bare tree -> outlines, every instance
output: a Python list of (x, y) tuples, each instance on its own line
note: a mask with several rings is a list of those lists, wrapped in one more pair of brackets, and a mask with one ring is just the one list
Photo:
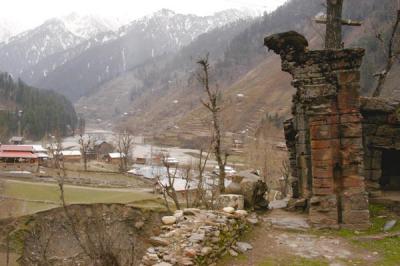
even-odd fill
[(84, 170), (87, 171), (88, 155), (89, 152), (93, 145), (93, 141), (91, 136), (90, 135), (86, 135), (80, 134), (79, 141), (80, 149), (83, 161), (84, 166)]
[(222, 146), (222, 135), (220, 122), (221, 102), (222, 95), (217, 84), (213, 90), (210, 85), (210, 66), (207, 54), (204, 58), (202, 58), (197, 62), (200, 66), (201, 70), (198, 74), (197, 78), (203, 87), (207, 95), (207, 100), (201, 100), (202, 103), (212, 115), (213, 132), (212, 136), (213, 140), (213, 149), (219, 168), (219, 190), (221, 194), (225, 191), (225, 187), (224, 183), (226, 175), (225, 170), (226, 162), (227, 164), (228, 153), (223, 151)]
[(166, 183), (162, 178), (164, 177), (160, 176), (157, 177), (158, 183), (161, 187), (165, 203), (168, 210), (170, 211), (169, 205), (168, 202), (168, 198), (172, 199), (176, 208), (176, 209), (180, 210), (181, 208), (177, 193), (174, 186), (177, 176), (178, 170), (178, 166), (173, 167), (173, 169), (171, 169), (171, 164), (167, 161), (168, 155), (166, 154), (162, 154), (162, 161), (163, 165), (166, 169), (167, 178)]
[(133, 150), (134, 144), (134, 138), (133, 134), (131, 134), (129, 130), (125, 129), (119, 132), (116, 136), (116, 145), (117, 149), (120, 154), (120, 171), (126, 171), (128, 168), (129, 158), (131, 158), (132, 148)]
[[(119, 256), (118, 249), (114, 248), (118, 245), (115, 243), (118, 239), (120, 234), (125, 234), (125, 232), (110, 232), (113, 224), (106, 224), (110, 219), (104, 213), (99, 215), (93, 212), (93, 217), (88, 217), (87, 221), (83, 226), (78, 216), (71, 212), (70, 211), (65, 198), (64, 182), (65, 174), (65, 170), (63, 162), (61, 161), (58, 179), (58, 184), (60, 192), (60, 198), (62, 205), (64, 214), (67, 220), (66, 229), (73, 237), (76, 241), (85, 256), (86, 255), (95, 266), (117, 266), (121, 265), (118, 258)], [(135, 248), (136, 242), (134, 238), (131, 238), (130, 258), (126, 260), (130, 263), (126, 265), (135, 265)]]
[(398, 58), (400, 51), (395, 49), (396, 42), (395, 40), (398, 33), (398, 29), (400, 21), (400, 7), (397, 11), (396, 19), (393, 24), (390, 36), (387, 45), (385, 45), (385, 42), (381, 34), (376, 35), (377, 38), (381, 43), (384, 47), (383, 51), (384, 50), (386, 58), (386, 62), (383, 70), (379, 73), (375, 74), (377, 78), (377, 84), (375, 88), (373, 93), (373, 97), (380, 97), (383, 87), (388, 75), (391, 70), (396, 58)]
[(196, 197), (193, 203), (193, 205), (197, 207), (201, 205), (204, 205), (209, 209), (207, 198), (207, 187), (205, 187), (205, 181), (206, 183), (205, 176), (205, 171), (208, 159), (209, 159), (210, 153), (210, 148), (207, 153), (206, 151), (204, 158), (203, 155), (204, 152), (203, 149), (200, 149), (199, 154), (199, 159), (197, 164), (198, 176), (197, 192)]
[(181, 176), (184, 181), (185, 181), (184, 192), (185, 200), (186, 204), (186, 208), (189, 208), (192, 204), (194, 201), (194, 200), (191, 196), (191, 192), (193, 188), (192, 186), (193, 184), (192, 167), (191, 165), (187, 165), (183, 167), (180, 167)]

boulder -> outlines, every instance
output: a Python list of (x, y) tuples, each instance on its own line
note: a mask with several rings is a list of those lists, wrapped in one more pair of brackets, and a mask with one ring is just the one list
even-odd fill
[(243, 209), (244, 207), (244, 199), (243, 195), (231, 194), (222, 194), (218, 196), (217, 201), (217, 205), (219, 209), (222, 209), (226, 207), (231, 207), (237, 209)]
[(264, 196), (268, 189), (266, 183), (255, 173), (251, 171), (243, 171), (236, 174), (242, 177), (240, 184), (241, 189), (241, 193), (244, 197), (244, 203), (247, 208), (258, 209), (267, 209), (268, 205), (268, 201), (266, 200)]
[(224, 207), (223, 210), (224, 212), (229, 213), (231, 214), (235, 212), (235, 209), (232, 207)]
[(243, 177), (241, 176), (232, 176), (231, 179), (232, 182), (225, 188), (225, 192), (228, 194), (242, 194), (240, 182), (242, 181)]
[(163, 224), (166, 225), (170, 225), (175, 223), (177, 219), (175, 216), (164, 216), (163, 218), (162, 216), (162, 220), (161, 218)]
[(245, 210), (236, 210), (234, 213), (237, 215), (241, 217), (244, 217), (248, 215), (248, 212)]

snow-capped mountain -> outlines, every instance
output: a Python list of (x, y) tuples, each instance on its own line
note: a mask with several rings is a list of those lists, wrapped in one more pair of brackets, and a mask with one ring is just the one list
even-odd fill
[[(247, 18), (248, 14), (233, 10), (229, 10), (210, 16), (201, 17), (201, 16), (178, 14), (170, 10), (163, 9), (150, 15), (133, 21), (127, 25), (122, 27), (118, 30), (116, 38), (103, 43), (96, 43), (96, 45), (86, 50), (71, 60), (69, 60), (49, 73), (39, 81), (35, 82), (35, 85), (44, 88), (57, 88), (73, 100), (77, 100), (82, 96), (93, 92), (101, 84), (120, 75), (125, 72), (152, 59), (162, 55), (167, 55), (172, 54), (190, 43), (200, 35), (211, 30), (242, 18)], [(65, 77), (75, 77), (66, 81)], [(64, 56), (64, 53), (59, 54)]]
[(82, 42), (84, 39), (73, 34), (67, 30), (63, 22), (58, 19), (50, 19), (40, 26), (32, 30), (27, 31), (17, 35), (8, 40), (8, 42), (0, 48), (0, 70), (8, 72), (15, 76), (19, 76), (23, 71), (23, 70), (36, 64), (48, 56), (65, 50), (75, 46)]
[(219, 12), (209, 16), (198, 16), (190, 14), (180, 14), (168, 9), (161, 9), (161, 10), (137, 20), (133, 21), (127, 25), (120, 28), (119, 35), (122, 36), (137, 31), (143, 31), (150, 30), (147, 37), (151, 35), (154, 36), (159, 32), (164, 32), (168, 33), (170, 38), (174, 41), (178, 48), (189, 43), (201, 34), (209, 31), (217, 27), (220, 27), (237, 20), (251, 17), (251, 15), (247, 12), (231, 9)]
[[(28, 83), (47, 75), (47, 73), (66, 62), (78, 54), (100, 42), (104, 42), (109, 40), (115, 38), (113, 31), (118, 29), (121, 26), (116, 22), (98, 17), (94, 16), (81, 16), (73, 13), (65, 17), (49, 19), (40, 26), (22, 33), (10, 38), (12, 34), (0, 29), (0, 34), (3, 33), (7, 41), (0, 45), (0, 70), (10, 72), (12, 75), (24, 78)], [(45, 67), (38, 67), (38, 65), (43, 65), (42, 61), (49, 61), (47, 57), (53, 57), (51, 56), (68, 51), (68, 53)], [(70, 51), (72, 47), (78, 49), (75, 51)]]
[(8, 72), (17, 77), (21, 77), (28, 83), (44, 88), (52, 89), (56, 88), (73, 99), (78, 98), (105, 81), (114, 78), (122, 73), (155, 57), (177, 52), (181, 48), (191, 42), (200, 35), (213, 29), (242, 18), (249, 18), (249, 13), (233, 10), (228, 10), (217, 13), (211, 16), (199, 16), (187, 14), (178, 14), (170, 10), (164, 9), (136, 20), (120, 28), (120, 21), (100, 18), (95, 16), (81, 16), (74, 13), (62, 18), (55, 18), (47, 21), (40, 26), (11, 38), (8, 43), (0, 47), (0, 70)]
[(118, 28), (122, 26), (119, 22), (120, 21), (93, 15), (80, 15), (76, 13), (72, 13), (67, 16), (61, 18), (66, 28), (75, 35), (82, 38), (87, 39), (93, 38), (97, 35), (101, 33), (110, 31), (114, 31), (118, 30)]

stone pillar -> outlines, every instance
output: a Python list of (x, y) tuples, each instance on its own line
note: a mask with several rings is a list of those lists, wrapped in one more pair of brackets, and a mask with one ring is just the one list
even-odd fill
[(319, 227), (325, 227), (336, 228), (340, 226), (355, 228), (363, 228), (369, 225), (368, 199), (365, 190), (363, 171), (363, 152), (359, 89), (359, 69), (364, 53), (363, 49), (322, 50), (312, 51), (306, 51), (307, 42), (304, 37), (295, 32), (288, 32), (265, 38), (265, 44), (281, 56), (282, 62), (282, 70), (290, 73), (293, 77), (292, 85), (298, 90), (293, 98), (293, 104), (292, 113), (294, 117), (293, 129), (297, 132), (296, 141), (297, 172), (299, 179), (302, 196), (310, 199), (309, 211), (311, 223)]

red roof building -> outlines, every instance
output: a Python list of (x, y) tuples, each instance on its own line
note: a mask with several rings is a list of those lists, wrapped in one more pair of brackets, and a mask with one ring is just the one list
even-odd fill
[(32, 154), (34, 150), (32, 145), (0, 145), (0, 151), (17, 151), (28, 152), (32, 152)]
[(12, 161), (10, 162), (20, 161), (20, 159), (24, 159), (35, 160), (38, 158), (38, 155), (34, 153), (34, 151), (33, 146), (29, 145), (0, 145), (0, 160), (8, 162)]

